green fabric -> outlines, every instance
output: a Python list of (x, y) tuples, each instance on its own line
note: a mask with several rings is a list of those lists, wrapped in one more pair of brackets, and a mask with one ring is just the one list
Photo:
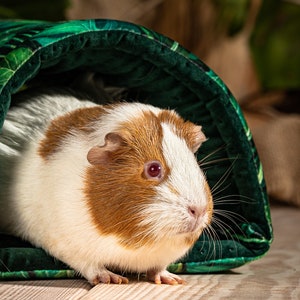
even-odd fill
[[(0, 128), (4, 120), (11, 103), (11, 96), (19, 91), (23, 86), (56, 83), (67, 85), (81, 70), (87, 69), (100, 73), (107, 84), (126, 87), (129, 91), (127, 99), (139, 99), (160, 107), (173, 107), (185, 118), (202, 125), (209, 140), (202, 146), (198, 155), (199, 161), (212, 152), (211, 160), (216, 160), (205, 170), (211, 187), (218, 185), (221, 178), (222, 183), (216, 192), (216, 198), (226, 199), (215, 203), (215, 210), (227, 210), (231, 215), (230, 220), (223, 216), (222, 222), (228, 223), (227, 229), (222, 230), (215, 225), (219, 240), (214, 240), (212, 236), (206, 233), (202, 235), (191, 252), (185, 258), (169, 267), (173, 272), (196, 273), (222, 271), (237, 267), (259, 258), (267, 252), (273, 237), (269, 208), (262, 168), (248, 128), (238, 104), (219, 77), (195, 56), (184, 49), (176, 42), (143, 27), (127, 23), (109, 20), (87, 20), (55, 23), (36, 21), (4, 21), (0, 23)], [(0, 279), (43, 278), (61, 278), (72, 277), (76, 274), (62, 263), (48, 256), (45, 252), (15, 238), (2, 235), (0, 242)], [(229, 203), (234, 197), (235, 203)], [(228, 176), (223, 176), (229, 170)]]

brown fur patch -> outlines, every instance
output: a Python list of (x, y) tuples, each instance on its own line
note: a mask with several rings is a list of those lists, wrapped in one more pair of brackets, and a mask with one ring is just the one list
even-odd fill
[(186, 245), (190, 247), (195, 244), (195, 243), (198, 239), (201, 233), (197, 232), (199, 233), (195, 233), (188, 235), (190, 236), (185, 237), (185, 241)]
[(38, 149), (38, 154), (44, 159), (48, 159), (52, 155), (57, 152), (63, 143), (63, 141), (75, 131), (81, 131), (87, 133), (91, 132), (93, 130), (91, 126), (93, 122), (97, 120), (104, 113), (104, 109), (100, 106), (94, 106), (96, 107), (81, 108), (77, 109), (57, 118), (52, 121), (45, 132), (45, 136), (42, 140)]
[[(86, 170), (85, 185), (85, 192), (87, 199), (87, 203), (93, 218), (94, 223), (100, 232), (105, 235), (113, 235), (118, 237), (122, 245), (128, 248), (137, 248), (142, 245), (154, 243), (155, 237), (151, 236), (150, 225), (141, 226), (140, 222), (148, 217), (143, 212), (143, 208), (153, 201), (155, 194), (154, 187), (168, 176), (169, 170), (162, 153), (162, 129), (158, 119), (152, 112), (146, 112), (141, 116), (136, 118), (122, 124), (117, 132), (124, 140), (125, 144), (111, 154), (111, 164), (91, 166)], [(151, 180), (144, 178), (143, 173), (145, 163), (152, 160), (156, 160), (160, 161), (164, 169), (164, 177), (160, 180)]]

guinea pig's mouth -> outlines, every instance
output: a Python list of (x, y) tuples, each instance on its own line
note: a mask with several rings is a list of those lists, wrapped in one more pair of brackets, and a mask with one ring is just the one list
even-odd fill
[(198, 218), (198, 219), (191, 221), (187, 222), (184, 226), (179, 229), (178, 234), (196, 234), (200, 235), (204, 229), (205, 228), (208, 226), (204, 221), (203, 218)]

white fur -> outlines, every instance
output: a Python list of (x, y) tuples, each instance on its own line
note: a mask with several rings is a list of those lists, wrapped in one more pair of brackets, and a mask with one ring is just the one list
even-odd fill
[[(142, 247), (136, 250), (127, 249), (119, 244), (117, 238), (113, 236), (101, 236), (92, 221), (87, 205), (83, 200), (83, 177), (85, 169), (88, 165), (86, 155), (90, 147), (96, 144), (103, 143), (105, 134), (114, 130), (119, 123), (136, 117), (144, 110), (150, 110), (156, 115), (160, 110), (151, 106), (142, 104), (125, 104), (114, 109), (114, 114), (108, 114), (94, 126), (99, 129), (92, 137), (78, 136), (69, 139), (63, 150), (56, 153), (51, 159), (46, 162), (37, 154), (37, 149), (42, 132), (47, 124), (42, 123), (45, 118), (49, 121), (56, 116), (78, 107), (95, 105), (89, 102), (82, 103), (71, 97), (61, 97), (53, 107), (53, 99), (43, 99), (36, 101), (35, 114), (39, 109), (43, 111), (41, 118), (36, 121), (37, 126), (34, 132), (24, 126), (30, 127), (30, 123), (33, 116), (26, 109), (22, 111), (23, 119), (18, 125), (14, 120), (20, 112), (9, 112), (8, 119), (4, 126), (4, 132), (18, 131), (20, 142), (14, 149), (10, 142), (11, 152), (4, 144), (5, 140), (2, 135), (2, 146), (0, 156), (14, 158), (21, 157), (17, 166), (13, 166), (13, 160), (9, 160), (14, 170), (14, 177), (4, 185), (9, 185), (12, 189), (6, 189), (6, 195), (0, 194), (0, 203), (4, 209), (0, 213), (0, 226), (5, 227), (9, 231), (30, 241), (34, 244), (45, 249), (54, 256), (68, 264), (92, 282), (100, 271), (106, 266), (116, 266), (122, 269), (141, 272), (151, 269), (163, 270), (167, 265), (185, 254), (189, 247), (184, 242), (185, 234), (179, 235), (171, 241), (167, 238), (159, 241), (152, 247)], [(152, 206), (148, 208), (149, 215), (157, 218), (156, 209), (161, 213), (162, 227), (169, 227), (168, 222), (174, 223), (174, 219), (169, 217), (172, 212), (169, 207), (177, 214), (182, 214), (182, 218), (189, 218), (187, 211), (181, 208), (185, 205), (197, 205), (203, 207), (207, 204), (204, 189), (204, 177), (198, 166), (194, 156), (187, 146), (185, 142), (175, 135), (167, 124), (163, 124), (163, 151), (167, 163), (171, 171), (170, 177), (162, 184), (157, 186), (157, 196)], [(34, 135), (28, 145), (22, 136), (26, 134)], [(180, 194), (176, 195), (171, 191), (170, 186), (174, 187)], [(0, 179), (9, 175), (0, 171)], [(23, 152), (19, 152), (24, 145), (29, 147)], [(163, 228), (153, 228), (158, 232)], [(68, 107), (63, 106), (67, 101)]]
[[(177, 223), (181, 224), (190, 219), (188, 211), (189, 206), (195, 206), (203, 210), (207, 210), (208, 199), (205, 190), (205, 178), (203, 173), (199, 167), (195, 157), (188, 147), (185, 141), (176, 135), (169, 124), (162, 124), (163, 130), (163, 149), (164, 157), (170, 169), (170, 174), (167, 180), (156, 187), (157, 192), (157, 196), (154, 202), (146, 208), (145, 213), (148, 217), (145, 223), (147, 223), (151, 220), (150, 216), (155, 219), (159, 214), (161, 221), (156, 229), (152, 229), (158, 233), (164, 232), (163, 227), (170, 232), (174, 230), (174, 235), (178, 234), (177, 228), (174, 225), (174, 219), (169, 217), (172, 215), (177, 217)], [(208, 211), (201, 219), (200, 227), (204, 228), (208, 224), (209, 218)], [(175, 194), (173, 190), (177, 192)]]

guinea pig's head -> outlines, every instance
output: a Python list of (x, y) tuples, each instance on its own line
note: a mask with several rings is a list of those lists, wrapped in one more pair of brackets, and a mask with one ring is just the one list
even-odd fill
[(213, 205), (211, 193), (205, 177), (196, 160), (195, 153), (206, 139), (200, 127), (182, 119), (173, 111), (168, 110), (148, 109), (143, 108), (118, 125), (115, 130), (106, 134), (104, 144), (92, 147), (88, 153), (87, 158), (90, 164), (87, 170), (86, 177), (85, 192), (94, 223), (102, 235), (115, 235), (123, 246), (136, 248), (166, 239), (181, 239), (190, 246), (196, 241), (203, 230), (211, 222)]

